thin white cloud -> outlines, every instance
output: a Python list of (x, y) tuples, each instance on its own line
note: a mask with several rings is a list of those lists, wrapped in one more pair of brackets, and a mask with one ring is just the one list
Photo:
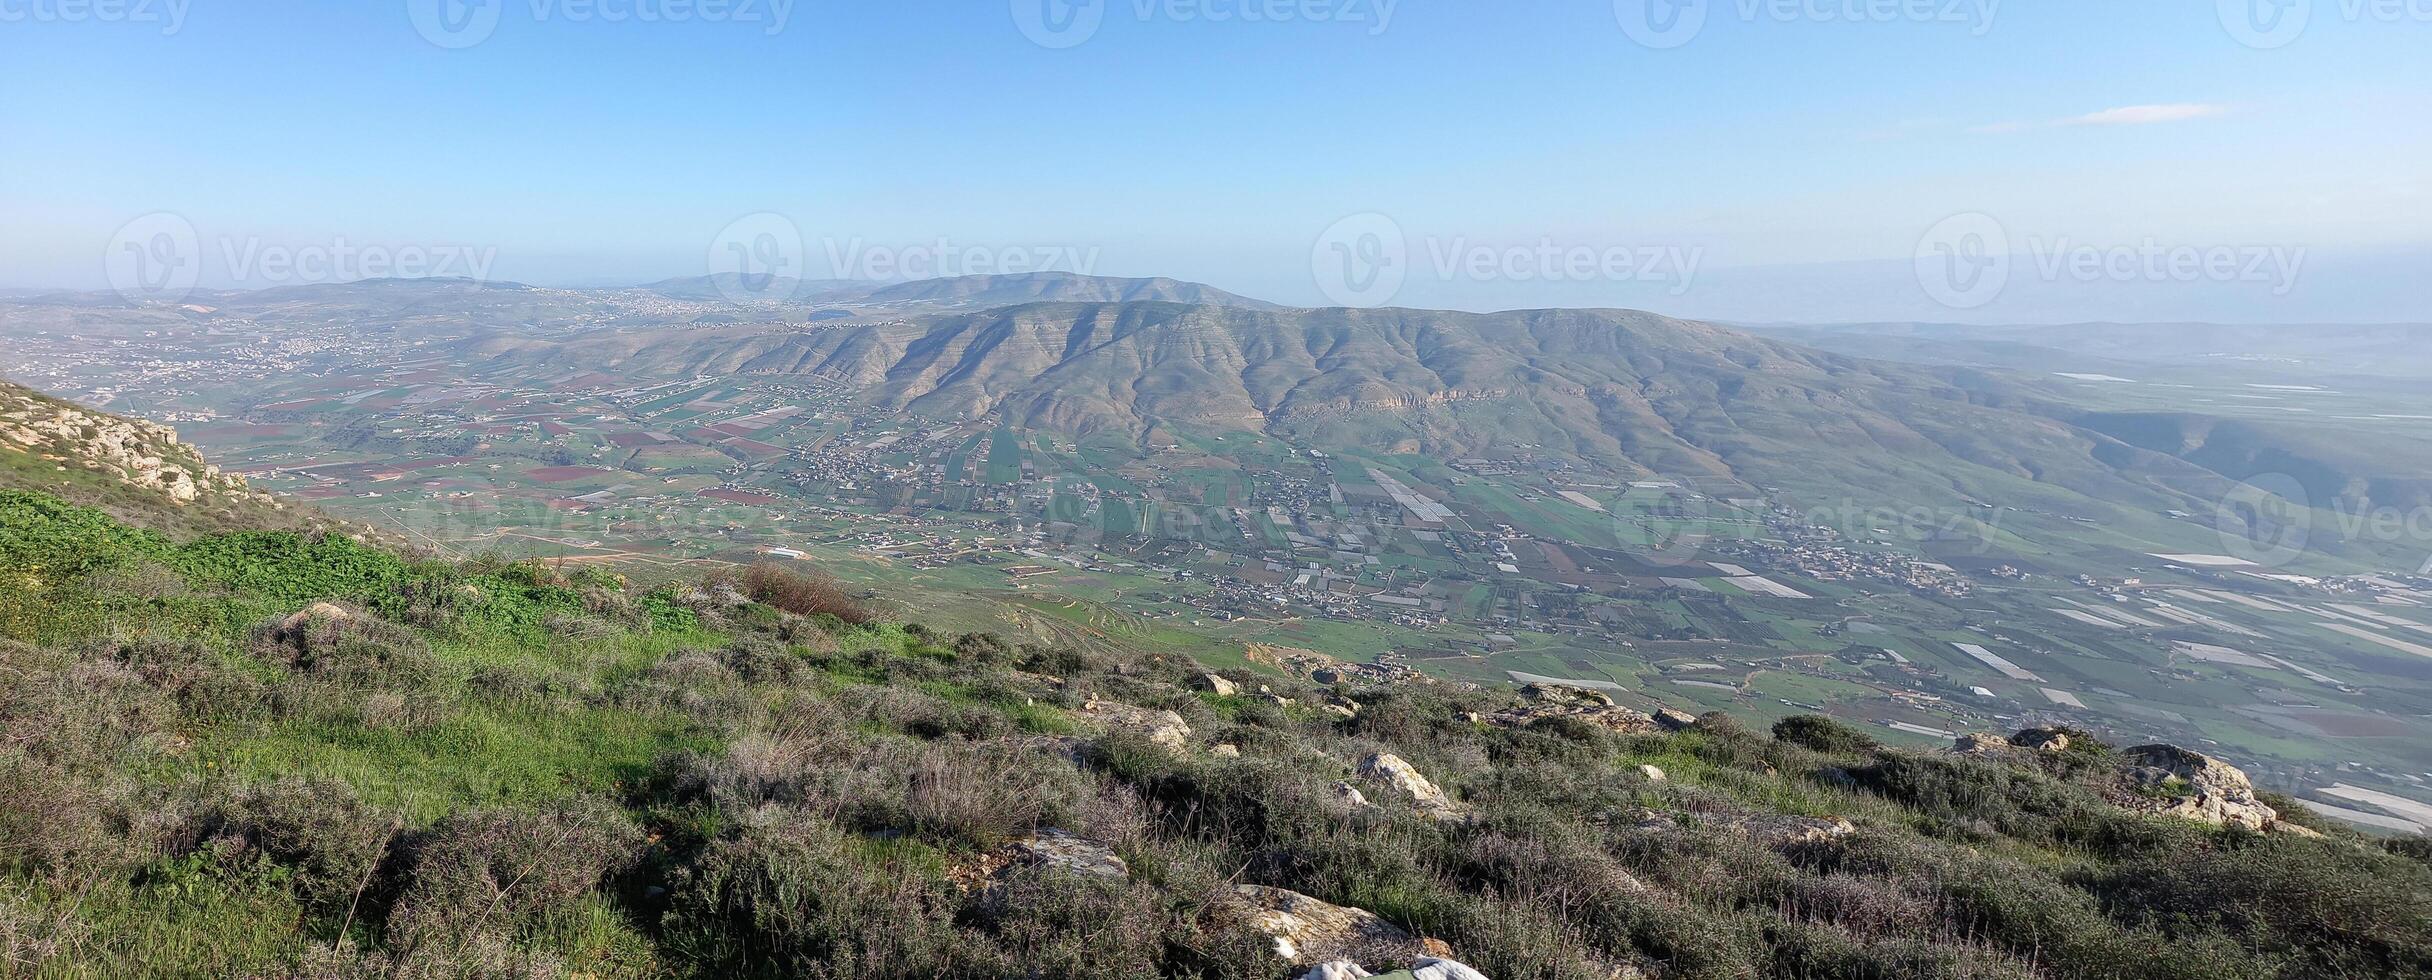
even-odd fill
[(2216, 117), (2227, 114), (2230, 108), (2226, 105), (2203, 103), (2182, 103), (2129, 106), (2109, 109), (2060, 121), (2057, 125), (2140, 125), (2169, 123)]
[(2228, 105), (2209, 103), (2178, 103), (2125, 106), (2044, 122), (2009, 121), (1970, 127), (1967, 131), (1974, 134), (1996, 135), (2018, 133), (2037, 129), (2088, 126), (2118, 126), (2163, 124), (2219, 117), (2232, 111)]

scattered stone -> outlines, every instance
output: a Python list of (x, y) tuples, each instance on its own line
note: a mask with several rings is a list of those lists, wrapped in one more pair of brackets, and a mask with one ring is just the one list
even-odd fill
[(1638, 807), (1621, 815), (1621, 821), (1647, 830), (1668, 830), (1683, 827), (1684, 820), (1698, 827), (1711, 828), (1743, 836), (1760, 845), (1773, 848), (1824, 841), (1854, 833), (1857, 827), (1847, 819), (1736, 813), (1695, 813), (1678, 816)]
[(1335, 795), (1343, 802), (1355, 808), (1363, 808), (1372, 806), (1361, 791), (1347, 782), (1337, 782), (1330, 786)]
[[(1474, 969), (1445, 957), (1428, 956), (1421, 958), (1408, 969), (1386, 976), (1390, 978), (1407, 977), (1411, 980), (1488, 980), (1485, 976)], [(1377, 976), (1356, 963), (1346, 960), (1337, 960), (1315, 966), (1302, 976), (1298, 980), (1360, 980)]]
[(1674, 732), (1686, 731), (1698, 724), (1695, 716), (1674, 709), (1666, 708), (1654, 713), (1653, 718), (1661, 727)]
[(1136, 732), (1145, 735), (1154, 743), (1176, 751), (1186, 749), (1191, 730), (1179, 715), (1171, 711), (1146, 709), (1119, 702), (1103, 701), (1093, 698), (1084, 704), (1077, 713), (1080, 717), (1110, 729)]
[(1525, 728), (1545, 720), (1563, 718), (1579, 720), (1622, 734), (1654, 734), (1663, 730), (1654, 717), (1645, 713), (1621, 707), (1604, 691), (1538, 682), (1525, 686), (1521, 692), (1527, 703), (1498, 712), (1488, 720), (1502, 728)]
[(1460, 809), (1444, 791), (1422, 775), (1406, 761), (1392, 754), (1378, 753), (1363, 759), (1356, 768), (1363, 777), (1391, 788), (1410, 800), (1422, 814), (1441, 820), (1461, 818)]
[(1212, 755), (1223, 758), (1240, 758), (1241, 754), (1237, 746), (1230, 744), (1220, 744), (1212, 750)]
[(292, 634), (316, 621), (343, 623), (353, 620), (355, 615), (342, 607), (326, 602), (316, 602), (286, 618), (279, 627), (281, 631)]
[(1489, 980), (1476, 970), (1458, 962), (1444, 958), (1429, 957), (1419, 960), (1411, 970), (1414, 980)]
[(1640, 775), (1651, 782), (1666, 782), (1668, 778), (1664, 770), (1651, 764), (1642, 764), (1636, 768)]
[(1993, 756), (2005, 753), (2015, 748), (2009, 740), (2000, 736), (1986, 733), (1970, 733), (1959, 736), (1954, 743), (1954, 751), (1962, 755), (1977, 756)]
[(1196, 683), (1199, 689), (1222, 697), (1231, 697), (1240, 694), (1240, 687), (1230, 680), (1215, 674), (1199, 674)]
[(1008, 852), (1015, 862), (1030, 867), (1060, 871), (1083, 877), (1123, 881), (1129, 878), (1128, 865), (1107, 846), (1057, 829), (1046, 829), (1031, 837), (1010, 845)]

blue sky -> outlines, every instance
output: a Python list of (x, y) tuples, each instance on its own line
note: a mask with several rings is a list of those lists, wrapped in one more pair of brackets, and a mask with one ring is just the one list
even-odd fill
[[(496, 25), (472, 46), (448, 49), (418, 33), (409, 1), (137, 0), (122, 14), (76, 13), (78, 0), (0, 0), (0, 286), (101, 286), (112, 237), (139, 216), (170, 211), (198, 229), (207, 284), (265, 285), (233, 274), (226, 257), (259, 244), (480, 248), (494, 277), (549, 284), (634, 282), (702, 272), (721, 231), (740, 216), (773, 211), (801, 228), (808, 272), (870, 249), (1080, 255), (1101, 275), (1175, 275), (1294, 303), (1330, 301), (1315, 253), (1339, 218), (1382, 214), (1407, 247), (1408, 274), (1392, 303), (1463, 308), (1616, 304), (1735, 319), (2432, 319), (2420, 282), (2432, 236), (2432, 0), (2377, 18), (2348, 0), (2312, 0), (2304, 33), (2276, 48), (2241, 43), (2211, 2), (1912, 3), (1715, 0), (1686, 44), (1651, 49), (1624, 30), (1638, 0), (1492, 3), (1415, 0), (1106, 0), (1094, 32), (1073, 47), (1043, 47), (1017, 26), (1022, 0), (880, 3), (744, 0), (721, 17), (679, 0), (495, 0)], [(1938, 223), (1960, 213), (1991, 216), (2017, 259), (2000, 300), (1980, 307), (1931, 302), (1915, 268)], [(2135, 249), (2304, 257), (2295, 283), (2056, 272), (2073, 251)], [(1692, 257), (1695, 275), (1542, 274), (1542, 262), (1465, 261), (1518, 248), (1551, 255)], [(1211, 18), (1245, 8), (1298, 11), (1290, 22)]]

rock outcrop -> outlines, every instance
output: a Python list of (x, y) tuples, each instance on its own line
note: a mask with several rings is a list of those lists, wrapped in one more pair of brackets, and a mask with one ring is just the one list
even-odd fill
[(1079, 718), (1105, 729), (1128, 731), (1146, 736), (1151, 742), (1175, 751), (1181, 751), (1187, 748), (1191, 730), (1179, 714), (1169, 710), (1152, 710), (1119, 702), (1105, 701), (1092, 698), (1075, 713)]
[(1376, 753), (1358, 763), (1357, 772), (1365, 779), (1391, 790), (1398, 798), (1406, 800), (1422, 814), (1438, 820), (1456, 820), (1464, 818), (1463, 811), (1448, 794), (1400, 757), (1387, 753)]
[(1666, 708), (1654, 713), (1653, 718), (1663, 729), (1676, 732), (1689, 730), (1697, 725), (1697, 717), (1674, 709)]
[(1011, 855), (1018, 863), (1031, 867), (1056, 870), (1082, 877), (1125, 881), (1130, 875), (1128, 865), (1106, 845), (1055, 829), (1048, 829), (1010, 846)]
[(990, 890), (1009, 875), (1022, 871), (1065, 874), (1091, 879), (1122, 881), (1130, 879), (1130, 868), (1109, 846), (1056, 829), (1044, 829), (1026, 838), (957, 863), (947, 869), (947, 879), (965, 893)]
[(181, 442), (173, 429), (152, 422), (109, 415), (43, 397), (17, 387), (0, 385), (0, 446), (21, 449), (57, 463), (107, 473), (137, 487), (160, 493), (181, 506), (210, 495), (230, 495), (266, 501), (268, 497), (251, 492), (242, 479), (222, 473)]
[[(1489, 980), (1483, 974), (1468, 966), (1448, 959), (1425, 957), (1413, 964), (1410, 968), (1384, 977), (1391, 978), (1406, 977), (1410, 980)], [(1360, 980), (1377, 976), (1356, 963), (1344, 959), (1317, 965), (1301, 976), (1299, 980)]]
[(2278, 812), (2259, 800), (2248, 774), (2217, 759), (2173, 745), (2155, 744), (2126, 749), (2121, 753), (2129, 768), (2125, 774), (2125, 791), (2116, 800), (2125, 808), (2262, 832), (2280, 824)]
[(2023, 730), (2010, 738), (2008, 743), (2017, 747), (2045, 753), (2058, 753), (2067, 751), (2073, 743), (2069, 730), (2048, 726)]
[(1506, 728), (1522, 728), (1548, 719), (1567, 718), (1585, 722), (1623, 734), (1654, 734), (1666, 730), (1656, 718), (1645, 713), (1618, 706), (1608, 694), (1592, 689), (1532, 682), (1521, 690), (1526, 703), (1496, 713), (1487, 719), (1490, 723)]
[(1365, 957), (1385, 956), (1405, 962), (1427, 954), (1428, 945), (1404, 930), (1363, 909), (1334, 905), (1293, 891), (1257, 885), (1239, 885), (1227, 896), (1225, 904), (1257, 931), (1273, 940), (1276, 955), (1294, 965), (1310, 965), (1353, 955)]

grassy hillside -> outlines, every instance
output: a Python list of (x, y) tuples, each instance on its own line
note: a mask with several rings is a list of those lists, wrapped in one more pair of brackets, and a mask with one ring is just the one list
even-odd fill
[(1181, 661), (1100, 656), (868, 622), (832, 588), (779, 572), (641, 590), (609, 575), (522, 564), (416, 562), (333, 536), (241, 530), (177, 542), (41, 494), (1, 491), (0, 509), (0, 973), (14, 976), (593, 977), (1287, 976), (1337, 956), (1382, 969), (1447, 954), (1494, 977), (2308, 977), (2432, 975), (2432, 848), (2373, 843), (2336, 830), (2238, 830), (2147, 812), (2194, 799), (2184, 782), (2121, 782), (2125, 756), (2081, 738), (2063, 752), (1997, 748), (1980, 757), (1897, 753), (1820, 718), (1789, 723), (1771, 737), (1711, 717), (1673, 731), (1579, 695), (1509, 693), (1246, 670), (1212, 681)]

